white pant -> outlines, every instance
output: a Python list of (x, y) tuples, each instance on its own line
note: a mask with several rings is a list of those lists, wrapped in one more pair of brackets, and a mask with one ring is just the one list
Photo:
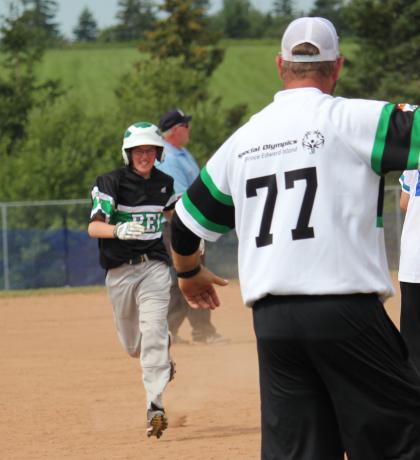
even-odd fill
[(123, 264), (122, 266), (109, 270), (106, 277), (106, 284), (113, 309), (114, 319), (119, 339), (122, 345), (129, 355), (140, 359), (140, 363), (143, 373), (143, 381), (146, 393), (148, 407), (153, 403), (159, 407), (163, 407), (162, 394), (169, 380), (170, 372), (169, 339), (167, 317), (169, 301), (170, 279), (169, 267), (163, 262), (154, 260), (149, 260), (142, 263), (134, 265)]

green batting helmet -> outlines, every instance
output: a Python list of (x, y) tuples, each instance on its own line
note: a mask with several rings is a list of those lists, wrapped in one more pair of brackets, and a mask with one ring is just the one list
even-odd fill
[(127, 166), (130, 162), (129, 152), (131, 148), (143, 145), (151, 145), (157, 147), (157, 160), (163, 163), (164, 157), (164, 141), (158, 127), (151, 123), (147, 122), (137, 122), (137, 123), (130, 125), (126, 130), (124, 134), (122, 149), (122, 155), (125, 163)]

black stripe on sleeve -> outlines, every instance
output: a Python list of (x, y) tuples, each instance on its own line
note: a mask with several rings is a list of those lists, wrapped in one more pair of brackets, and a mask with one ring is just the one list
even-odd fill
[(222, 203), (212, 196), (209, 190), (199, 175), (197, 178), (189, 188), (187, 192), (189, 198), (195, 207), (210, 221), (216, 224), (228, 227), (232, 229), (235, 227), (235, 219), (234, 206), (227, 205)]
[(384, 176), (382, 176), (379, 183), (378, 197), (377, 208), (377, 226), (379, 227), (383, 227), (383, 214), (384, 198), (384, 194), (385, 180)]
[(406, 169), (410, 148), (412, 124), (413, 126), (414, 112), (412, 111), (402, 111), (397, 106), (393, 111), (391, 115), (382, 160), (382, 172), (396, 171)]
[(188, 229), (182, 222), (175, 211), (172, 219), (171, 226), (171, 243), (172, 247), (178, 254), (186, 256), (193, 254), (199, 248), (200, 238)]

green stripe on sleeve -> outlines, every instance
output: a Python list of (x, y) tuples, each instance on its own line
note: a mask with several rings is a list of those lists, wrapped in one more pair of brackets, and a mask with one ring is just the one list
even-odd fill
[(229, 206), (233, 206), (233, 201), (231, 196), (223, 193), (217, 188), (209, 174), (205, 166), (200, 172), (200, 176), (203, 182), (206, 186), (213, 197), (218, 201), (224, 204)]
[(420, 147), (420, 109), (417, 109), (414, 114), (413, 124), (412, 127), (410, 149), (407, 164), (407, 169), (418, 169), (419, 165)]
[(371, 160), (371, 165), (373, 170), (378, 174), (382, 174), (382, 158), (383, 156), (390, 118), (396, 104), (387, 103), (383, 108), (379, 119), (372, 153)]
[(189, 213), (200, 225), (206, 229), (217, 233), (222, 234), (229, 232), (232, 229), (227, 226), (217, 224), (207, 219), (194, 204), (193, 204), (188, 196), (186, 191), (182, 196), (182, 202), (185, 208)]

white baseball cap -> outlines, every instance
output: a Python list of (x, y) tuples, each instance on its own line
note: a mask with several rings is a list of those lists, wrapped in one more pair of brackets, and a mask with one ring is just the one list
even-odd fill
[[(281, 47), (281, 55), (283, 60), (293, 62), (313, 62), (336, 61), (339, 56), (339, 51), (338, 36), (334, 26), (329, 20), (319, 17), (301, 17), (291, 22), (288, 26), (283, 35)], [(320, 52), (316, 55), (293, 55), (292, 51), (294, 47), (304, 43), (309, 43), (317, 47)]]

